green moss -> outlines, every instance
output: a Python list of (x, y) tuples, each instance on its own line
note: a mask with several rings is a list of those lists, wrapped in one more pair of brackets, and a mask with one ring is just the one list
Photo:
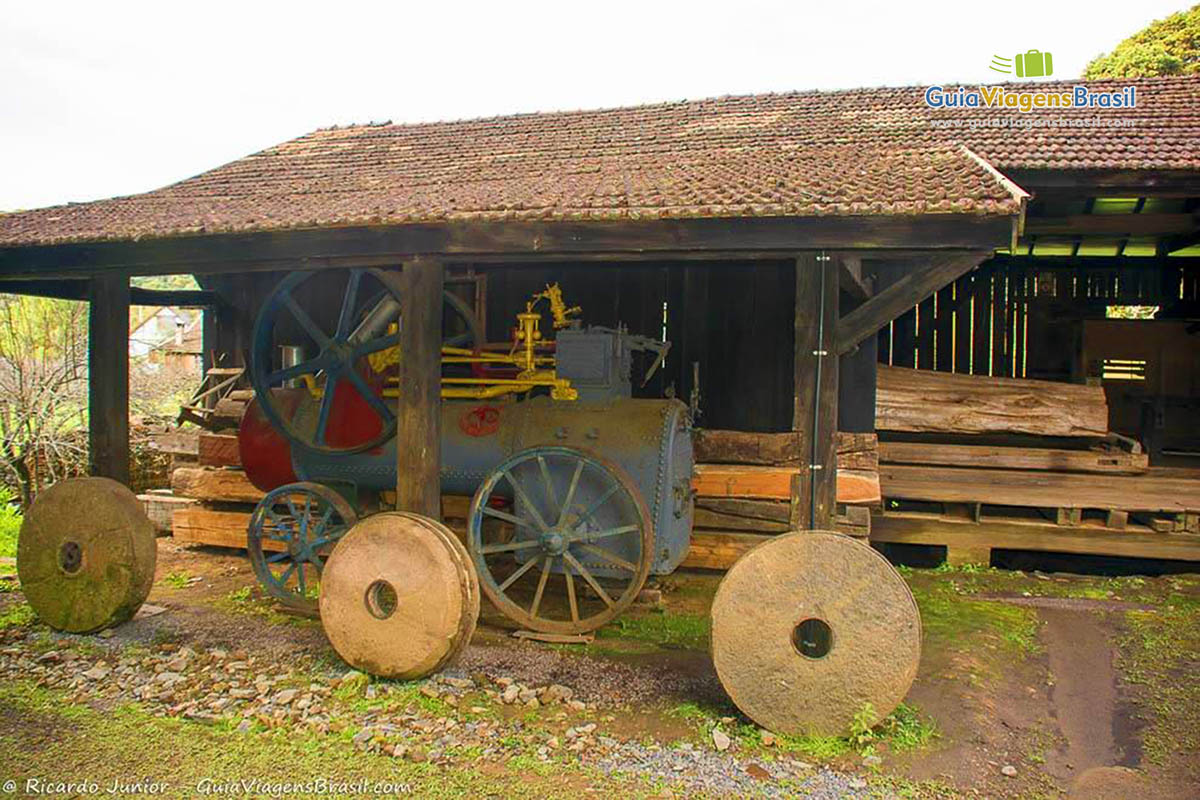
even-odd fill
[(1180, 766), (1193, 777), (1200, 777), (1200, 765), (1189, 755), (1200, 751), (1200, 682), (1194, 680), (1200, 648), (1200, 597), (1173, 594), (1154, 611), (1130, 611), (1126, 613), (1127, 631), (1119, 646), (1118, 667), (1125, 682), (1134, 685), (1146, 724), (1142, 737), (1144, 755), (1149, 762), (1162, 766)]
[(705, 650), (708, 646), (711, 624), (708, 615), (675, 613), (662, 611), (641, 615), (626, 615), (619, 617), (611, 624), (600, 629), (596, 634), (599, 639), (609, 638), (672, 646), (686, 649)]
[(14, 627), (21, 627), (33, 624), (36, 620), (36, 616), (30, 606), (24, 602), (10, 604), (0, 612), (0, 629), (6, 629)]
[(1032, 609), (1001, 602), (976, 600), (961, 595), (952, 581), (939, 580), (935, 582), (912, 582), (911, 587), (920, 611), (924, 631), (928, 637), (964, 644), (971, 639), (1002, 647), (1015, 654), (1025, 656), (1037, 652), (1040, 646), (1037, 639), (1038, 622), (1036, 612)]

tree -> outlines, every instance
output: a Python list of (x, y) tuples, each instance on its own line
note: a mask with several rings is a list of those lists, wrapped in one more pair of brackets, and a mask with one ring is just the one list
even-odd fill
[(1084, 72), (1084, 78), (1123, 78), (1194, 74), (1200, 73), (1200, 3), (1190, 9), (1178, 12), (1164, 19), (1152, 22), (1149, 26), (1118, 44), (1111, 53), (1099, 56), (1089, 63)]
[(0, 481), (16, 488), (22, 507), (27, 507), (40, 488), (62, 478), (78, 474), (85, 468), (87, 452), (87, 303), (34, 297), (0, 295)]

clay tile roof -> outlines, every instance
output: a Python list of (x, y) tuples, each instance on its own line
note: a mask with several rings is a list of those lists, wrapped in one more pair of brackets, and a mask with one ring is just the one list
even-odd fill
[[(475, 220), (574, 220), (957, 213), (1008, 215), (1019, 210), (1019, 195), (995, 170), (1062, 169), (1200, 169), (1200, 77), (1085, 82), (1095, 91), (1137, 86), (1138, 108), (1126, 111), (1041, 111), (1022, 115), (1013, 110), (927, 108), (923, 86), (730, 97), (607, 110), (547, 113), (411, 125), (363, 125), (319, 130), (162, 189), (134, 196), (0, 215), (0, 246), (309, 227)], [(1133, 128), (1035, 127), (984, 127), (991, 121), (1018, 118), (1053, 121), (1107, 116), (1135, 121)], [(1013, 90), (1066, 91), (1077, 82), (1041, 82), (1008, 85)], [(963, 124), (939, 126), (947, 118)]]

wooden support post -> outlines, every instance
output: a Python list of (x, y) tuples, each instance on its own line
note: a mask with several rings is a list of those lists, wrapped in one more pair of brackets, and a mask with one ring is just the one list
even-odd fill
[(793, 429), (799, 433), (808, 432), (804, 444), (808, 456), (797, 504), (797, 520), (804, 528), (827, 529), (831, 528), (836, 502), (836, 457), (839, 371), (837, 355), (838, 289), (839, 266), (834, 258), (823, 253), (812, 253), (799, 256), (796, 262), (795, 321), (795, 385)]
[(397, 417), (397, 509), (421, 514), (436, 519), (440, 517), (440, 439), (441, 341), (444, 269), (440, 262), (419, 258), (405, 264), (401, 274), (403, 292), (401, 299), (399, 390)]
[(128, 276), (123, 273), (98, 274), (89, 281), (89, 343), (88, 352), (89, 374), (89, 473), (94, 476), (107, 477), (128, 485), (130, 477), (129, 462), (129, 322), (130, 290)]

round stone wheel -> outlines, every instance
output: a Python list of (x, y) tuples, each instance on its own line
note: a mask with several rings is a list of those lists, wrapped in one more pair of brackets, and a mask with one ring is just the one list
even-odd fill
[(75, 633), (91, 633), (132, 618), (148, 595), (153, 582), (156, 562), (155, 530), (136, 497), (126, 486), (107, 478), (92, 477), (63, 480), (40, 493), (25, 516), (19, 533), (17, 563), (22, 591), (38, 617), (53, 629)]
[(400, 512), (383, 512), (359, 521), (339, 541), (324, 565), (318, 606), (323, 627), (332, 646), (347, 663), (371, 674), (400, 679), (417, 679), (444, 667), (462, 650), (473, 631), (479, 610), (479, 589), (465, 556), (452, 533), (435, 520)]
[(466, 599), (467, 612), (462, 615), (460, 628), (454, 645), (433, 671), (437, 672), (457, 659), (472, 637), (478, 622), (481, 598), (479, 580), (473, 566), (470, 555), (463, 543), (451, 529), (439, 521), (412, 512), (392, 512), (422, 524), (441, 538), (449, 549), (458, 565), (463, 594)]
[(761, 726), (779, 734), (846, 735), (857, 715), (869, 706), (872, 725), (887, 716), (905, 697), (916, 675), (920, 657), (921, 625), (918, 608), (904, 579), (877, 551), (851, 538), (833, 532), (809, 531), (780, 535), (751, 549), (734, 564), (722, 581), (713, 600), (711, 642), (714, 665), (722, 685), (739, 709)]

